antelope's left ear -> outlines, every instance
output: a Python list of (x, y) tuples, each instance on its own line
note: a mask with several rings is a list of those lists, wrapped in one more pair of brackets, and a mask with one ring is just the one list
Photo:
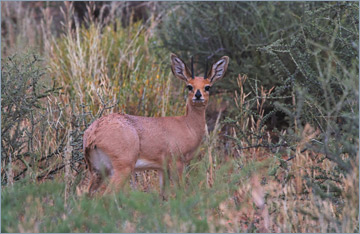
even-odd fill
[(211, 68), (211, 72), (209, 76), (210, 82), (212, 84), (224, 77), (226, 71), (228, 66), (229, 61), (229, 57), (227, 56), (223, 56), (222, 58), (213, 64)]

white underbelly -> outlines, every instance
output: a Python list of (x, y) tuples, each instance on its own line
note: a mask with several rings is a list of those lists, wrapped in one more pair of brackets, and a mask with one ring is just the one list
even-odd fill
[(135, 170), (148, 170), (152, 169), (157, 170), (155, 169), (160, 169), (162, 168), (161, 165), (160, 165), (155, 162), (149, 160), (143, 159), (138, 159), (135, 165)]

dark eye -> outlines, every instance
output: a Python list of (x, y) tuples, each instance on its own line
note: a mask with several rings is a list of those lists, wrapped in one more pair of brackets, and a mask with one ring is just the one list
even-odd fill
[(193, 87), (191, 85), (187, 85), (188, 90), (191, 91), (193, 90)]
[(209, 91), (211, 87), (212, 86), (205, 86), (205, 91)]

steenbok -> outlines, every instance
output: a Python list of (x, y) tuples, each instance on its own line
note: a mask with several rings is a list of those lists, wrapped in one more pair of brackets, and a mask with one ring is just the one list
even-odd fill
[(133, 171), (154, 169), (158, 171), (161, 191), (163, 190), (164, 178), (164, 171), (170, 169), (172, 165), (176, 165), (177, 172), (180, 179), (184, 168), (184, 164), (189, 162), (194, 156), (196, 150), (200, 144), (205, 132), (205, 110), (207, 106), (209, 98), (209, 91), (212, 85), (219, 80), (224, 77), (230, 59), (226, 55), (213, 64), (209, 72), (205, 71), (204, 77), (194, 77), (193, 62), (191, 62), (191, 72), (183, 61), (176, 54), (171, 54), (171, 68), (174, 75), (185, 82), (189, 91), (186, 106), (186, 113), (184, 116), (166, 117), (144, 117), (115, 113), (102, 117), (91, 124), (84, 134), (83, 143), (83, 148), (87, 165), (91, 174), (91, 178), (88, 190), (90, 195), (96, 192), (106, 177), (110, 178), (110, 184), (105, 192), (109, 192), (109, 187), (113, 188), (117, 190), (132, 173)]

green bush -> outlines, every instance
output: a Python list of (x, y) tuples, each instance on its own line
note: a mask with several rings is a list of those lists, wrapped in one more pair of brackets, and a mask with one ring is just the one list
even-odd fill
[[(351, 161), (356, 159), (358, 151), (359, 119), (358, 115), (359, 81), (358, 83), (359, 69), (358, 63), (359, 35), (358, 27), (359, 17), (359, 4), (353, 2), (329, 3), (315, 9), (311, 4), (306, 4), (305, 19), (300, 30), (290, 37), (288, 41), (282, 39), (260, 49), (270, 57), (270, 66), (274, 68), (276, 77), (292, 87), (293, 99), (292, 105), (287, 105), (278, 101), (275, 106), (283, 110), (288, 116), (291, 129), (295, 130), (303, 126), (307, 123), (320, 130), (321, 134), (318, 139), (321, 144), (315, 144), (316, 151), (324, 153), (328, 159), (335, 161), (344, 172), (351, 169)], [(344, 158), (344, 154), (350, 156)]]
[[(315, 194), (325, 200), (330, 200), (341, 211), (348, 202), (347, 198), (341, 191), (342, 186), (339, 182), (339, 178), (353, 175), (359, 152), (359, 56), (359, 33), (358, 29), (359, 15), (359, 4), (353, 2), (329, 3), (323, 4), (319, 7), (315, 4), (306, 4), (302, 22), (298, 31), (294, 33), (287, 39), (281, 39), (257, 49), (268, 57), (268, 65), (275, 74), (270, 75), (270, 79), (282, 81), (282, 85), (275, 88), (272, 94), (267, 97), (274, 107), (286, 114), (288, 123), (287, 134), (283, 135), (279, 134), (279, 144), (287, 148), (288, 162), (279, 158), (280, 163), (278, 169), (270, 173), (275, 175), (284, 169), (289, 174), (289, 178), (301, 176), (307, 187), (312, 189)], [(263, 147), (275, 147), (264, 139), (266, 131), (262, 129), (249, 129), (243, 120), (251, 113), (262, 124), (270, 114), (262, 116), (250, 110), (260, 110), (256, 104), (265, 97), (256, 89), (240, 92), (240, 94), (247, 93), (247, 100), (243, 99), (241, 94), (235, 98), (238, 110), (234, 111), (234, 115), (225, 121), (233, 126), (237, 137), (233, 137), (239, 150), (249, 147), (257, 148), (261, 140)], [(295, 158), (306, 152), (316, 154), (312, 160), (316, 162), (311, 168), (311, 173), (304, 173), (300, 175), (290, 169), (289, 166), (298, 164), (300, 159)], [(275, 98), (287, 89), (290, 95), (287, 100)], [(330, 161), (335, 165), (330, 172), (326, 168)], [(311, 130), (310, 126), (318, 130), (317, 134)], [(315, 134), (309, 139), (305, 140), (310, 133)], [(303, 189), (302, 193), (308, 193), (309, 189)], [(250, 87), (256, 87), (256, 83), (252, 82)], [(290, 160), (295, 160), (296, 164), (292, 164)], [(252, 109), (251, 105), (257, 107)]]
[[(210, 58), (210, 61), (221, 55), (227, 55), (231, 58), (226, 80), (217, 86), (227, 91), (234, 90), (240, 91), (235, 78), (240, 74), (246, 74), (249, 78), (258, 80), (257, 84), (262, 86), (266, 89), (275, 88), (265, 106), (265, 114), (272, 114), (267, 116), (267, 124), (275, 120), (279, 123), (274, 126), (283, 128), (284, 126), (292, 124), (292, 120), (288, 118), (284, 120), (284, 110), (273, 105), (275, 100), (291, 108), (295, 108), (293, 99), (296, 94), (294, 85), (306, 87), (307, 91), (320, 100), (327, 100), (318, 95), (321, 88), (321, 83), (318, 76), (328, 59), (327, 53), (331, 40), (334, 46), (330, 49), (335, 53), (336, 58), (341, 64), (336, 64), (337, 68), (343, 67), (351, 71), (356, 70), (356, 65), (358, 45), (358, 12), (359, 4), (354, 2), (333, 3), (317, 2), (194, 2), (190, 3), (169, 3), (169, 7), (176, 8), (165, 19), (157, 32), (165, 48), (177, 51), (185, 57), (194, 55), (200, 72), (204, 69), (206, 58)], [(342, 95), (340, 80), (336, 83), (334, 79), (331, 83), (333, 91), (330, 96), (338, 97)], [(244, 89), (254, 92), (258, 92), (253, 82), (246, 82)], [(303, 117), (307, 117), (303, 122), (314, 122), (315, 120), (312, 115), (305, 111)], [(316, 60), (313, 52), (317, 53)]]
[(188, 2), (184, 3), (169, 3), (169, 7), (175, 9), (164, 21), (158, 30), (158, 34), (164, 46), (170, 50), (178, 51), (181, 56), (188, 59), (190, 55), (195, 55), (195, 62), (201, 65), (198, 70), (203, 71), (207, 57), (212, 61), (216, 60), (219, 56), (226, 55), (230, 57), (230, 63), (226, 78), (228, 82), (223, 82), (218, 86), (233, 90), (236, 86), (236, 81), (232, 78), (238, 74), (246, 74), (252, 78), (258, 78), (264, 86), (271, 86), (277, 84), (281, 84), (281, 82), (271, 78), (272, 71), (268, 64), (267, 58), (257, 50), (259, 47), (267, 45), (281, 38), (286, 38), (296, 31), (300, 28), (300, 16), (302, 15), (304, 3), (270, 2)]

